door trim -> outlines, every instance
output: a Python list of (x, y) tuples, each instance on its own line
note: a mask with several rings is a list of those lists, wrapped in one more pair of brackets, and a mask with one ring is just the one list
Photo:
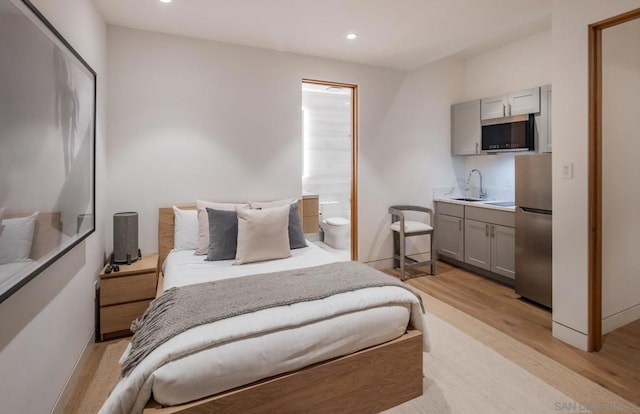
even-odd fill
[(350, 222), (351, 256), (351, 260), (358, 261), (358, 110), (357, 106), (358, 102), (358, 85), (352, 84), (303, 78), (302, 83), (341, 87), (352, 89), (351, 98), (351, 177), (351, 217)]
[(588, 191), (589, 208), (588, 215), (588, 277), (588, 351), (593, 352), (599, 351), (602, 346), (602, 138), (602, 31), (607, 28), (640, 18), (640, 8), (621, 14), (589, 25), (588, 37), (589, 41), (588, 75), (589, 83), (589, 151), (588, 162), (589, 166)]

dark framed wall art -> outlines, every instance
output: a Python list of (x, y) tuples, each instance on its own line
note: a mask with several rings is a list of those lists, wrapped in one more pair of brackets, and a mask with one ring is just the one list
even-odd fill
[(0, 295), (1, 303), (67, 252), (95, 231), (95, 139), (96, 117), (96, 73), (33, 5), (27, 0), (0, 0)]

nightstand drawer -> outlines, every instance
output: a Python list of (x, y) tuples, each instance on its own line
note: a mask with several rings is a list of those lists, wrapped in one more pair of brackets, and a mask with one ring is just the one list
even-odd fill
[(113, 277), (106, 279), (102, 279), (100, 285), (100, 305), (105, 306), (119, 303), (123, 303), (154, 298), (156, 293), (156, 285), (157, 281), (155, 272), (121, 277)]
[(100, 320), (101, 318), (100, 331), (101, 334), (110, 333), (129, 330), (132, 321), (141, 316), (147, 308), (151, 300), (146, 300), (144, 301), (134, 302), (125, 304), (102, 307), (100, 310)]

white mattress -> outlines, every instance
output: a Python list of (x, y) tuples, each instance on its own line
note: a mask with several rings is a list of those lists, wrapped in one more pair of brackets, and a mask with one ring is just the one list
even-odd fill
[[(378, 287), (343, 293), (320, 300), (267, 309), (223, 320), (194, 328), (175, 337), (158, 347), (127, 377), (118, 384), (100, 413), (131, 412), (130, 399), (135, 398), (134, 412), (139, 412), (152, 392), (154, 399), (163, 405), (174, 405), (194, 400), (275, 375), (304, 367), (314, 363), (344, 355), (397, 338), (405, 332), (410, 320), (420, 319), (418, 329), (423, 330), (428, 341), (416, 298), (407, 290), (396, 287)], [(204, 281), (318, 265), (336, 261), (331, 254), (314, 245), (306, 248), (293, 250), (291, 258), (248, 265), (231, 265), (232, 261), (206, 262), (203, 256), (194, 256), (192, 251), (170, 252), (163, 269), (165, 273), (164, 289)], [(164, 356), (178, 350), (195, 349), (197, 343), (207, 343), (206, 349), (163, 365), (159, 362)]]

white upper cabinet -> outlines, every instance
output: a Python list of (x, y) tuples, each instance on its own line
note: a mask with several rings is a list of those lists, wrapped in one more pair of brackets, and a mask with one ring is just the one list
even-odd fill
[(536, 115), (535, 119), (536, 125), (537, 141), (536, 145), (537, 151), (542, 153), (547, 152), (552, 152), (552, 118), (551, 120), (552, 112), (552, 89), (551, 85), (545, 85), (541, 87), (541, 108), (540, 113)]
[(517, 115), (535, 113), (540, 112), (540, 88), (538, 87), (521, 91), (493, 97), (485, 98), (481, 100), (481, 120), (484, 120)]
[(508, 95), (494, 96), (496, 97), (483, 98), (481, 101), (481, 120), (499, 118), (507, 116)]
[(451, 106), (451, 121), (452, 155), (471, 155), (480, 153), (481, 128), (480, 115), (480, 100), (473, 101), (456, 104)]

